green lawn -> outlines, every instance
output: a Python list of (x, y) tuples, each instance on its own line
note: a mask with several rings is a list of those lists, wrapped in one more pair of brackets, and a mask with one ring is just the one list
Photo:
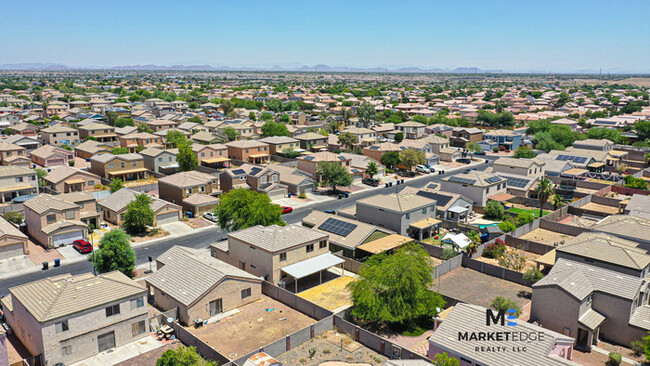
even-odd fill
[(395, 332), (403, 335), (409, 337), (416, 337), (421, 335), (428, 330), (433, 329), (434, 323), (432, 317), (424, 316), (422, 318), (416, 319), (405, 324), (394, 324), (390, 325), (391, 330)]
[[(539, 209), (527, 209), (515, 208), (511, 208), (506, 211), (514, 214), (518, 214), (524, 212), (529, 212), (536, 218), (540, 217), (539, 216)], [(550, 211), (543, 210), (543, 215), (547, 215)]]

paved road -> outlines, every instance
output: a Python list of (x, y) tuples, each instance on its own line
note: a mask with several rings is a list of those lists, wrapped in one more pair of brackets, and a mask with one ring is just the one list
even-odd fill
[[(356, 201), (373, 195), (387, 193), (395, 193), (407, 186), (423, 187), (432, 182), (438, 182), (444, 177), (451, 174), (447, 173), (442, 175), (428, 175), (422, 178), (408, 180), (402, 185), (385, 188), (360, 191), (344, 199), (327, 201), (296, 209), (283, 217), (287, 223), (298, 223), (313, 210), (336, 210), (352, 206)], [(155, 258), (174, 245), (178, 245), (200, 249), (209, 247), (212, 243), (225, 239), (226, 235), (220, 228), (215, 227), (178, 237), (158, 240), (154, 243), (141, 245), (134, 248), (137, 256), (136, 265), (147, 264), (149, 256)], [(8, 295), (8, 289), (15, 286), (48, 277), (68, 273), (75, 275), (93, 271), (89, 261), (62, 263), (61, 267), (50, 267), (50, 269), (25, 274), (18, 276), (0, 280), (0, 296)], [(491, 162), (473, 166), (474, 169), (483, 170), (492, 164), (494, 159), (489, 159)]]

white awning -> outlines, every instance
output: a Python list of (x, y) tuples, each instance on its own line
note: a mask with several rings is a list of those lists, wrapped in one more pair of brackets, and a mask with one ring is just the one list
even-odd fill
[(461, 214), (462, 213), (467, 212), (469, 208), (468, 207), (454, 206), (456, 207), (452, 207), (447, 210), (448, 211), (455, 213)]
[(281, 269), (284, 272), (294, 278), (299, 279), (345, 262), (344, 260), (330, 253), (326, 253), (288, 266)]
[(442, 242), (445, 243), (446, 241), (450, 241), (454, 244), (461, 249), (462, 249), (466, 248), (470, 243), (471, 245), (471, 240), (464, 234), (460, 233), (458, 234), (454, 234), (448, 233), (442, 238)]

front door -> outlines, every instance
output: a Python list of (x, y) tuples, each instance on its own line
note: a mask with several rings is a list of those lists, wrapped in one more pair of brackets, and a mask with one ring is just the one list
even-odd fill
[(588, 341), (589, 333), (586, 329), (578, 328), (576, 343), (577, 348), (582, 349), (580, 350), (585, 350), (589, 349)]
[(98, 346), (99, 352), (102, 352), (110, 349), (115, 347), (115, 336), (114, 331), (111, 331), (111, 332), (103, 334), (98, 336), (97, 341), (98, 339)]
[(245, 262), (241, 262), (240, 260), (240, 269), (244, 270), (245, 272), (246, 268), (246, 264)]
[(222, 306), (222, 298), (218, 299), (209, 303), (210, 311), (210, 317), (212, 317), (222, 312), (223, 311)]

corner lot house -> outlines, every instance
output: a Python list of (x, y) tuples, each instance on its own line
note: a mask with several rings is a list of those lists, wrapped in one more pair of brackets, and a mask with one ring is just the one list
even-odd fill
[(38, 193), (38, 183), (36, 171), (22, 166), (0, 166), (0, 201), (3, 203), (12, 201), (16, 197)]
[(89, 358), (107, 350), (136, 341), (146, 336), (149, 332), (146, 289), (121, 273), (115, 271), (96, 276), (89, 273), (76, 276), (66, 274), (32, 282), (8, 289), (11, 294), (1, 299), (7, 322), (16, 336), (32, 355), (41, 355), (42, 365), (70, 364)]
[[(185, 247), (174, 246), (156, 258), (157, 271), (146, 279), (147, 286), (153, 294), (154, 304), (165, 311), (174, 308), (178, 308), (180, 321), (186, 324), (190, 324), (199, 319), (204, 321), (221, 313), (241, 306), (261, 298), (261, 278), (255, 276), (232, 265)], [(187, 282), (188, 277), (193, 280)]]
[[(217, 196), (220, 194), (218, 177), (208, 174), (196, 171), (189, 171), (179, 173), (159, 179), (158, 184), (160, 198), (166, 201), (183, 206), (184, 211), (191, 211), (196, 216), (215, 208), (218, 202)], [(185, 201), (192, 197), (188, 202)]]
[(0, 259), (4, 259), (19, 256), (25, 254), (29, 254), (29, 250), (27, 244), (28, 239), (26, 235), (21, 232), (16, 226), (2, 218), (0, 218)]
[[(121, 225), (125, 214), (127, 205), (135, 199), (138, 192), (125, 188), (124, 188), (99, 201), (97, 204), (99, 206), (101, 218), (116, 225)], [(153, 226), (158, 226), (166, 223), (175, 222), (181, 219), (182, 211), (181, 206), (168, 202), (153, 196), (152, 197), (151, 207), (154, 212), (154, 221)]]
[(489, 131), (484, 133), (483, 138), (485, 140), (491, 140), (497, 143), (500, 149), (509, 150), (515, 150), (521, 146), (522, 136), (523, 135), (517, 134), (513, 131), (509, 130), (500, 129), (498, 130)]
[(35, 239), (45, 247), (50, 248), (57, 247), (66, 244), (71, 244), (74, 240), (87, 238), (87, 225), (81, 221), (81, 214), (79, 205), (61, 198), (47, 194), (41, 194), (30, 199), (23, 204), (24, 210), (25, 221), (29, 235)]
[(290, 225), (283, 227), (272, 225), (267, 227), (257, 226), (228, 234), (228, 242), (221, 242), (211, 246), (212, 256), (231, 264), (256, 276), (262, 277), (268, 281), (281, 286), (285, 286), (293, 282), (293, 286), (287, 287), (296, 290), (299, 279), (325, 270), (335, 265), (341, 264), (343, 261), (329, 252), (327, 235), (298, 225)]
[(441, 182), (441, 191), (462, 195), (472, 200), (474, 205), (485, 206), (488, 200), (488, 198), (497, 194), (506, 193), (506, 180), (493, 174), (476, 171), (472, 171), (468, 173), (457, 174), (450, 177), (443, 178)]
[(101, 178), (98, 176), (89, 172), (67, 166), (60, 166), (51, 170), (44, 178), (47, 186), (54, 191), (61, 193), (66, 193), (82, 191), (90, 191), (94, 190), (94, 186), (101, 183)]

